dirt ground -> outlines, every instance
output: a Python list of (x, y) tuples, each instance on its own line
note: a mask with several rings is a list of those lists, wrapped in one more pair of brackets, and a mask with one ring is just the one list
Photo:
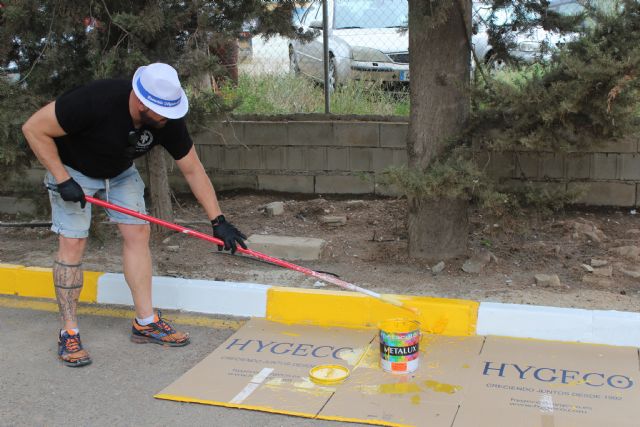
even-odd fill
[[(322, 238), (328, 243), (321, 261), (297, 263), (313, 269), (330, 272), (351, 283), (379, 292), (552, 306), (640, 311), (640, 216), (630, 209), (572, 210), (546, 216), (531, 210), (504, 217), (488, 217), (477, 211), (471, 211), (467, 257), (446, 261), (443, 271), (434, 272), (435, 263), (410, 259), (407, 254), (406, 200), (392, 199), (316, 197), (258, 193), (231, 192), (220, 194), (221, 206), (227, 218), (246, 234), (266, 234)], [(339, 289), (298, 273), (246, 257), (218, 252), (215, 245), (178, 233), (170, 232), (153, 237), (154, 275), (237, 281), (307, 288)], [(0, 228), (0, 262), (43, 267), (51, 266), (56, 249), (56, 236), (45, 227), (7, 227), (8, 223), (23, 222), (34, 220), (4, 215)], [(100, 208), (96, 217), (84, 264), (86, 270), (121, 272), (120, 241), (116, 227), (108, 223)], [(211, 230), (202, 211), (193, 200), (181, 199), (174, 204), (176, 222), (207, 233)], [(285, 214), (268, 217), (263, 206), (276, 201), (284, 202)], [(346, 225), (334, 226), (321, 223), (320, 218), (325, 215), (346, 216)], [(462, 267), (469, 257), (480, 260), (481, 272), (466, 273)], [(557, 275), (559, 280), (546, 280), (538, 274)], [(45, 222), (49, 218), (34, 218)]]

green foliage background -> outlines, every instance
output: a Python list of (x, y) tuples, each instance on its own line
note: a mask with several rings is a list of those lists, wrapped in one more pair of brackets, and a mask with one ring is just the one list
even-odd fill
[[(513, 5), (522, 18), (510, 29), (523, 32), (532, 25), (541, 25), (546, 28), (581, 31), (581, 36), (566, 44), (546, 63), (517, 68), (507, 73), (492, 73), (476, 63), (475, 83), (470, 92), (472, 111), (469, 124), (461, 124), (460, 136), (448, 142), (448, 148), (423, 171), (404, 167), (386, 170), (387, 183), (397, 185), (409, 195), (427, 198), (461, 198), (478, 201), (482, 206), (498, 210), (521, 204), (545, 205), (555, 209), (575, 199), (580, 193), (547, 194), (531, 185), (525, 185), (520, 191), (505, 190), (485, 173), (483, 164), (474, 159), (474, 150), (501, 151), (534, 150), (564, 152), (596, 146), (601, 143), (637, 133), (639, 124), (640, 2), (633, 0), (608, 1), (605, 8), (597, 1), (584, 0), (585, 13), (574, 17), (561, 17), (546, 11), (545, 0), (535, 1), (496, 0), (493, 5), (496, 10), (506, 5)], [(492, 37), (506, 32), (495, 26)], [(532, 21), (532, 11), (540, 18)]]
[[(27, 162), (29, 154), (20, 130), (21, 124), (39, 107), (49, 102), (66, 90), (98, 78), (130, 78), (137, 67), (153, 62), (165, 62), (175, 66), (190, 97), (191, 110), (188, 119), (192, 128), (202, 124), (209, 116), (233, 109), (203, 84), (207, 75), (224, 76), (216, 54), (221, 46), (227, 49), (234, 44), (244, 22), (258, 18), (256, 31), (269, 35), (273, 34), (296, 35), (290, 19), (294, 4), (293, 0), (281, 0), (275, 6), (260, 0), (181, 1), (169, 0), (81, 0), (77, 1), (55, 0), (13, 0), (0, 2), (0, 103), (0, 162), (3, 166), (1, 174), (14, 173)], [(9, 85), (10, 73), (19, 73), (20, 81)], [(15, 66), (15, 70), (6, 69), (10, 64)]]
[[(223, 74), (216, 57), (217, 47), (232, 44), (245, 22), (259, 17), (257, 31), (266, 35), (305, 36), (296, 33), (289, 20), (295, 1), (229, 0), (212, 1), (130, 0), (14, 0), (0, 4), (0, 177), (13, 173), (28, 163), (29, 155), (19, 127), (35, 110), (68, 89), (96, 78), (115, 77), (129, 78), (138, 66), (155, 61), (169, 62), (177, 68), (191, 100), (190, 123), (192, 127), (202, 126), (212, 116), (233, 109), (238, 97), (220, 98), (201, 83), (208, 73), (219, 76)], [(475, 84), (470, 90), (469, 101), (473, 107), (470, 123), (461, 123), (460, 137), (449, 142), (450, 147), (424, 171), (399, 168), (388, 171), (389, 181), (398, 185), (408, 193), (432, 197), (463, 197), (482, 200), (490, 206), (508, 202), (509, 197), (498, 189), (472, 157), (471, 142), (488, 150), (544, 149), (558, 151), (575, 150), (637, 131), (640, 48), (640, 3), (636, 0), (578, 0), (587, 7), (584, 15), (564, 17), (548, 11), (548, 0), (485, 0), (496, 11), (510, 7), (517, 18), (505, 29), (489, 19), (490, 44), (506, 53), (515, 31), (525, 32), (536, 24), (550, 30), (575, 31), (587, 19), (589, 25), (581, 38), (564, 46), (549, 63), (535, 66), (511, 79), (497, 79), (477, 64)], [(461, 0), (430, 1), (430, 10), (437, 12), (438, 7), (458, 7)], [(21, 81), (10, 84), (8, 64), (15, 64)]]

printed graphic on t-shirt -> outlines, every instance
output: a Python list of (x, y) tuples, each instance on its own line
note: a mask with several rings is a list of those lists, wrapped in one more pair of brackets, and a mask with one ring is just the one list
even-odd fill
[(146, 129), (140, 132), (136, 143), (136, 152), (144, 152), (148, 151), (149, 147), (153, 141), (153, 135), (150, 131)]

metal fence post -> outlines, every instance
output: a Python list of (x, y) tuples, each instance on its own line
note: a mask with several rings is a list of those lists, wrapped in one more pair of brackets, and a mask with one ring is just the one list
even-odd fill
[(330, 114), (330, 97), (329, 76), (329, 59), (328, 32), (328, 9), (327, 0), (323, 0), (323, 46), (324, 78), (325, 114)]

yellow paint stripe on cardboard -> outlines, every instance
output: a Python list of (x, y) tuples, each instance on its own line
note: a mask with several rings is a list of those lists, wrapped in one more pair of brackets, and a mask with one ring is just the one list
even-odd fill
[(373, 425), (379, 426), (398, 427), (415, 427), (410, 424), (402, 424), (379, 420), (361, 419), (344, 417), (334, 416), (328, 416), (318, 415), (316, 418), (320, 420), (338, 421), (345, 422), (357, 423)]
[(309, 324), (323, 326), (333, 326), (357, 328), (377, 328), (380, 321), (395, 318), (411, 319), (420, 321), (422, 330), (428, 333), (455, 336), (468, 336), (475, 335), (479, 303), (474, 301), (413, 296), (392, 295), (406, 305), (417, 309), (417, 315), (413, 316), (409, 311), (367, 296), (351, 292), (337, 291), (323, 291), (307, 289), (296, 289), (280, 287), (271, 287), (267, 293), (267, 319), (285, 323)]
[(216, 401), (166, 394), (155, 394), (154, 398), (181, 402), (205, 404), (209, 405), (250, 410), (294, 416), (309, 418), (336, 421), (359, 422), (357, 423), (376, 425), (395, 427), (411, 427), (411, 425), (394, 423), (378, 420), (371, 420), (331, 416), (323, 416), (309, 413), (305, 413), (290, 411), (275, 409), (271, 407), (258, 406), (239, 404), (233, 404), (225, 402)]
[(264, 406), (258, 406), (239, 404), (233, 404), (225, 402), (214, 401), (167, 394), (156, 394), (153, 398), (182, 402), (193, 403), (197, 403), (231, 408), (235, 408), (281, 414), (282, 414), (307, 418), (314, 418), (316, 414), (305, 413), (275, 409), (271, 407)]
[(8, 294), (13, 295), (16, 293), (16, 289), (18, 281), (18, 271), (24, 269), (25, 267), (21, 265), (7, 264), (0, 264), (0, 294)]
[[(27, 297), (44, 298), (55, 298), (52, 269), (48, 268), (32, 267), (25, 267), (20, 265), (0, 264), (0, 294), (7, 294)], [(97, 286), (98, 278), (105, 273), (100, 272), (84, 271), (84, 286), (80, 295), (80, 301), (85, 302), (97, 302)]]

